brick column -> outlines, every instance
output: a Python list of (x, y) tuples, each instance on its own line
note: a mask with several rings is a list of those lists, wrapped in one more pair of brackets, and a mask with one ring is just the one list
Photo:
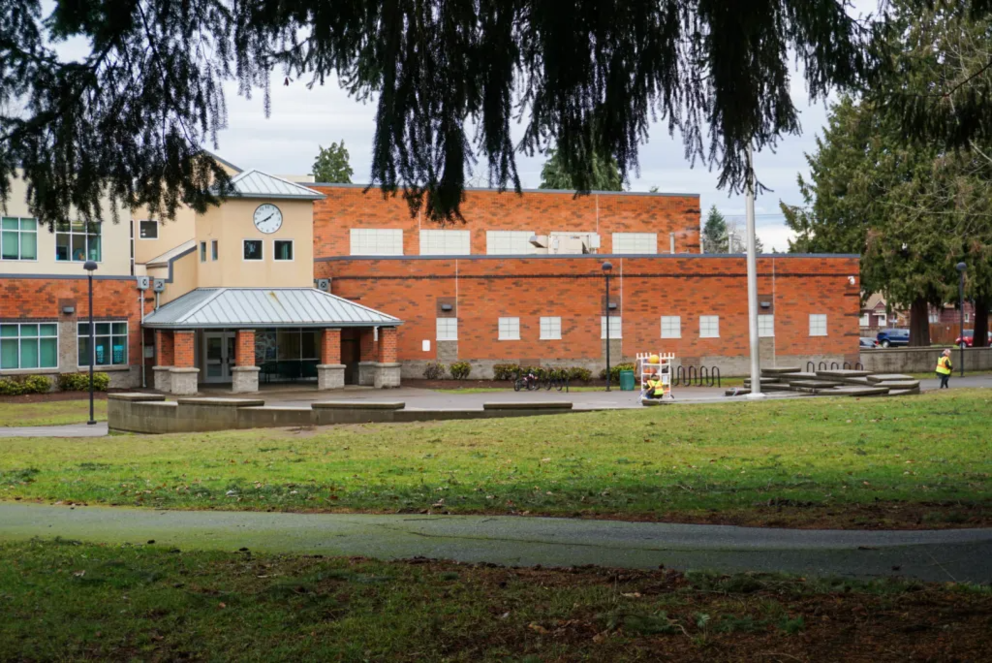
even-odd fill
[(174, 367), (170, 370), (171, 378), (171, 394), (190, 395), (197, 392), (198, 375), (199, 371), (195, 366), (195, 332), (191, 330), (175, 330), (173, 336)]
[(155, 355), (155, 364), (152, 369), (153, 373), (153, 385), (155, 390), (166, 393), (171, 392), (171, 368), (174, 362), (174, 339), (172, 331), (156, 329), (154, 333)]
[(397, 329), (393, 327), (379, 328), (377, 353), (378, 357), (374, 379), (374, 387), (379, 388), (391, 388), (400, 386), (400, 365), (397, 360)]
[(242, 329), (236, 331), (235, 350), (235, 365), (232, 369), (232, 393), (254, 393), (258, 391), (260, 368), (256, 366), (255, 331)]
[(378, 360), (378, 346), (375, 339), (375, 332), (373, 328), (370, 328), (361, 330), (359, 341), (360, 356), (358, 380), (360, 385), (367, 386), (373, 386), (375, 379), (375, 373)]
[(320, 341), (320, 362), (317, 367), (318, 377), (318, 390), (324, 390), (344, 388), (344, 375), (345, 367), (341, 362), (341, 330), (336, 328), (322, 330)]

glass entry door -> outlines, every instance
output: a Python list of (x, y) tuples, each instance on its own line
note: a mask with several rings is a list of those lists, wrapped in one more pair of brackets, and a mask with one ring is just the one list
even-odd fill
[(218, 332), (207, 331), (203, 333), (204, 341), (204, 349), (203, 353), (204, 363), (203, 383), (231, 383), (231, 370), (235, 362), (235, 332), (222, 331)]

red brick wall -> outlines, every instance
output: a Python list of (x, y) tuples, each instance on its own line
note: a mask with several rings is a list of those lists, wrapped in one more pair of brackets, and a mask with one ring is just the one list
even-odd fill
[(239, 367), (250, 367), (255, 366), (256, 359), (255, 346), (255, 334), (254, 330), (239, 330), (236, 332), (235, 353), (235, 365)]
[(320, 363), (323, 365), (336, 365), (341, 364), (341, 329), (323, 329), (321, 337)]
[[(602, 353), (600, 317), (603, 313), (604, 281), (599, 258), (526, 258), (517, 259), (406, 259), (400, 260), (346, 259), (316, 263), (317, 277), (331, 276), (333, 293), (403, 319), (397, 338), (399, 360), (435, 359), (437, 298), (455, 298), (459, 322), (458, 353), (462, 359), (598, 359)], [(681, 357), (744, 356), (748, 353), (746, 266), (744, 257), (654, 258), (613, 259), (612, 298), (622, 319), (622, 344), (624, 357), (647, 351), (674, 352)], [(859, 327), (859, 266), (857, 257), (768, 257), (759, 259), (759, 294), (774, 304), (776, 356), (842, 354), (857, 362)], [(521, 341), (497, 341), (498, 317), (520, 317)], [(562, 340), (539, 340), (539, 320), (543, 316), (562, 317)], [(660, 318), (664, 315), (681, 315), (681, 339), (660, 339)], [(720, 338), (699, 338), (699, 316), (720, 315)], [(828, 337), (809, 337), (809, 314), (827, 314)], [(431, 339), (431, 351), (423, 352), (421, 342)]]
[(166, 330), (155, 330), (155, 342), (156, 348), (155, 352), (156, 358), (156, 365), (161, 366), (172, 366), (174, 362), (174, 345), (173, 332)]
[[(89, 315), (87, 278), (30, 279), (13, 277), (0, 279), (0, 320), (11, 321), (36, 319), (58, 321), (72, 320), (85, 322)], [(94, 278), (94, 319), (104, 320), (127, 321), (129, 332), (128, 358), (132, 365), (141, 365), (140, 307), (134, 280), (115, 280)], [(75, 314), (68, 317), (61, 312), (64, 306), (74, 306)], [(59, 367), (63, 371), (76, 371), (76, 365)]]
[[(471, 252), (478, 255), (486, 254), (486, 230), (528, 230), (538, 234), (557, 232), (599, 232), (602, 242), (600, 253), (611, 253), (613, 232), (657, 232), (659, 252), (668, 253), (670, 248), (669, 233), (676, 232), (676, 253), (699, 253), (699, 196), (688, 195), (601, 193), (576, 197), (569, 193), (527, 192), (521, 195), (511, 192), (472, 190), (466, 192), (461, 209), (466, 221), (447, 228), (471, 231)], [(401, 228), (404, 232), (404, 255), (420, 255), (419, 228), (440, 229), (439, 225), (429, 222), (421, 216), (411, 217), (409, 208), (401, 196), (384, 198), (378, 188), (366, 192), (360, 187), (324, 186), (315, 188), (327, 197), (314, 203), (314, 257), (345, 256), (350, 254), (350, 229), (355, 228)]]
[(195, 331), (177, 330), (173, 332), (174, 336), (174, 366), (178, 368), (190, 368), (195, 367), (194, 359)]
[(378, 361), (378, 350), (374, 335), (374, 329), (364, 329), (360, 331), (359, 341), (360, 349), (360, 361), (367, 362), (374, 362)]
[(382, 363), (394, 363), (398, 361), (397, 342), (397, 328), (379, 328), (378, 361)]

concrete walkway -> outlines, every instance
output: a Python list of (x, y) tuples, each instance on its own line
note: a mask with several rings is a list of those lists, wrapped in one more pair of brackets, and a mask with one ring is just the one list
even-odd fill
[(861, 577), (898, 577), (937, 581), (992, 582), (992, 529), (925, 531), (874, 531), (793, 530), (523, 517), (392, 515), (306, 514), (203, 511), (159, 511), (121, 508), (52, 506), (0, 502), (0, 541), (28, 540), (33, 537), (60, 537), (94, 542), (144, 544), (150, 541), (165, 548), (235, 550), (245, 547), (254, 552), (296, 553), (372, 557), (382, 559), (422, 557), (516, 565), (568, 566), (589, 564), (628, 568), (710, 569), (725, 572), (756, 571)]
[(0, 438), (9, 437), (100, 437), (108, 435), (108, 423), (104, 421), (91, 426), (85, 423), (48, 426), (18, 427), (0, 427)]

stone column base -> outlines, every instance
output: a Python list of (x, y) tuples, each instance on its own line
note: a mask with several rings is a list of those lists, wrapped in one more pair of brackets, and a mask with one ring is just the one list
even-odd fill
[(231, 369), (232, 377), (232, 393), (253, 393), (258, 392), (260, 367), (254, 366), (236, 366)]
[(373, 387), (378, 388), (396, 388), (400, 387), (401, 381), (401, 365), (398, 363), (376, 363), (375, 367)]
[(171, 393), (178, 395), (195, 395), (197, 391), (199, 369), (195, 368), (170, 368), (171, 389)]
[(340, 364), (317, 365), (318, 391), (344, 388), (345, 384), (345, 365)]
[(378, 365), (377, 362), (369, 362), (365, 361), (358, 364), (358, 384), (362, 386), (374, 386), (375, 380), (376, 369)]
[(173, 367), (167, 366), (153, 366), (153, 388), (157, 391), (164, 393), (171, 393), (171, 377), (170, 372)]

